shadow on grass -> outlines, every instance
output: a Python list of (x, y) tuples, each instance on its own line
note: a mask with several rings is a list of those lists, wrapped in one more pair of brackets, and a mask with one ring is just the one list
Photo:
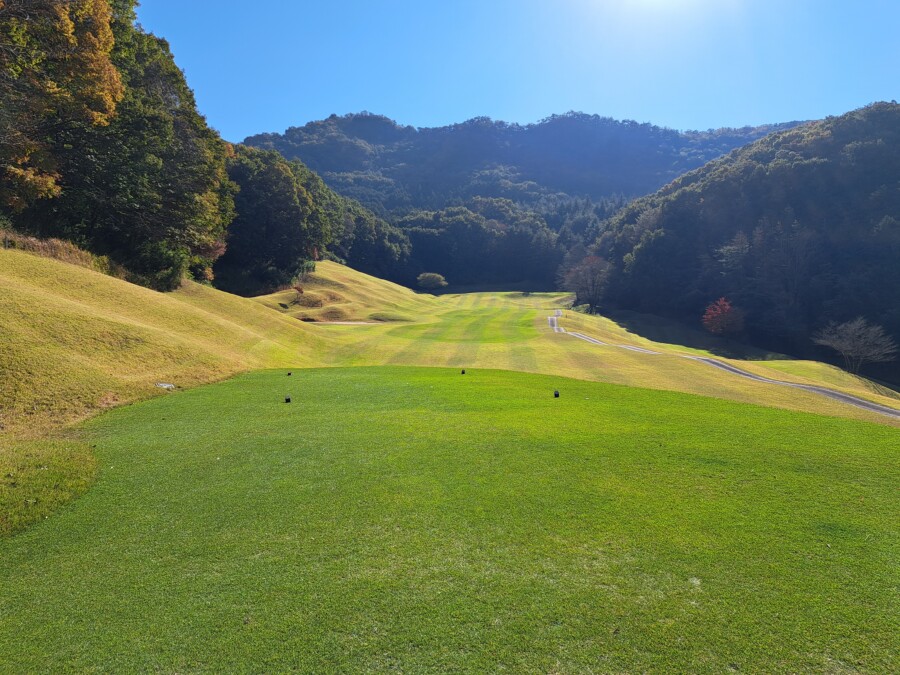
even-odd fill
[(764, 350), (737, 341), (719, 337), (663, 317), (622, 310), (603, 312), (608, 317), (630, 332), (656, 342), (685, 346), (690, 348), (706, 350), (715, 355), (730, 359), (759, 361), (786, 360), (793, 357), (778, 353)]
[(900, 400), (900, 383), (887, 381), (882, 379), (878, 379), (857, 375), (853, 375), (857, 380), (872, 391), (886, 397)]

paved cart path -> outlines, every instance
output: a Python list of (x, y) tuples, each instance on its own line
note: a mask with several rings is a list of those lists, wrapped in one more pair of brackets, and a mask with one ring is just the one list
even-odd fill
[[(842, 392), (824, 387), (772, 379), (754, 374), (713, 358), (680, 354), (681, 358), (686, 358), (718, 368), (728, 373), (759, 382), (800, 389), (814, 393), (860, 408), (900, 420), (900, 410), (879, 404)], [(574, 337), (599, 346), (609, 346), (652, 355), (658, 355), (661, 353), (631, 345), (611, 345), (581, 333), (568, 331), (559, 325), (559, 319), (562, 315), (562, 310), (556, 310), (555, 315), (548, 317), (550, 327), (557, 333), (565, 333)]]

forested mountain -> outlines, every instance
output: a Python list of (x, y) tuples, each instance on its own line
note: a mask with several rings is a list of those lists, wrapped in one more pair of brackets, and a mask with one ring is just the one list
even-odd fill
[[(165, 42), (135, 27), (134, 0), (72, 0), (35, 0), (8, 4), (14, 15), (2, 16), (3, 44), (16, 46), (3, 52), (3, 78), (8, 88), (33, 101), (27, 82), (46, 79), (51, 98), (58, 98), (58, 73), (70, 64), (73, 54), (92, 52), (95, 68), (85, 68), (62, 85), (73, 90), (62, 98), (66, 100), (81, 90), (107, 89), (102, 115), (74, 115), (50, 101), (28, 116), (14, 119), (15, 128), (34, 130), (24, 152), (7, 156), (4, 180), (8, 216), (19, 230), (72, 240), (94, 252), (109, 256), (128, 268), (134, 281), (165, 290), (177, 285), (188, 268), (201, 276), (217, 255), (232, 215), (232, 185), (226, 174), (226, 145), (198, 113), (193, 95)], [(10, 178), (16, 176), (16, 160), (27, 156), (25, 168), (38, 167), (53, 183), (53, 189), (37, 193), (19, 188)], [(58, 37), (70, 21), (90, 26), (67, 41)], [(101, 34), (107, 62), (101, 70), (96, 47)], [(57, 39), (65, 46), (55, 48)]]
[(425, 209), (436, 210), (475, 197), (503, 197), (530, 207), (549, 195), (585, 197), (598, 201), (621, 194), (629, 198), (650, 193), (685, 172), (775, 130), (789, 128), (796, 123), (759, 127), (683, 133), (646, 124), (577, 113), (555, 115), (536, 124), (518, 125), (478, 118), (447, 127), (418, 129), (400, 125), (384, 116), (362, 113), (330, 118), (287, 129), (284, 134), (270, 133), (247, 137), (246, 144), (279, 151), (289, 159), (300, 159), (325, 179), (331, 187), (382, 213)]
[(795, 353), (814, 353), (810, 335), (831, 321), (843, 322), (861, 315), (900, 339), (900, 104), (879, 103), (842, 115), (768, 136), (681, 177), (653, 195), (635, 201), (605, 223), (593, 249), (612, 266), (605, 302), (697, 323), (709, 303), (723, 296), (745, 313), (745, 335), (756, 342)]

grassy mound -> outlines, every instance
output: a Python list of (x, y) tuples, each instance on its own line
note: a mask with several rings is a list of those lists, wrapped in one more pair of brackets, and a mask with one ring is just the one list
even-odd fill
[(302, 284), (304, 291), (302, 295), (292, 289), (254, 298), (257, 302), (290, 316), (306, 321), (407, 321), (417, 315), (432, 315), (441, 310), (442, 305), (434, 296), (416, 293), (408, 288), (368, 275), (330, 261), (316, 262), (316, 272)]
[(256, 373), (112, 411), (87, 424), (87, 440), (98, 447), (99, 478), (92, 490), (48, 521), (0, 544), (0, 660), (10, 671), (333, 671), (698, 672), (897, 671), (896, 625), (898, 473), (895, 429), (681, 394), (509, 372), (412, 368), (355, 368)]

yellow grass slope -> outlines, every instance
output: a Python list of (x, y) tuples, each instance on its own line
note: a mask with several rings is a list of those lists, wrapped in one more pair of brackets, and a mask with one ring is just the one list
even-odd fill
[(302, 283), (303, 293), (299, 294), (292, 289), (258, 297), (257, 301), (270, 308), (304, 321), (334, 322), (338, 321), (369, 322), (412, 321), (424, 314), (432, 314), (442, 306), (438, 298), (428, 294), (418, 294), (407, 288), (354, 270), (330, 261), (317, 262), (316, 272)]
[(298, 321), (279, 315), (253, 302), (189, 282), (176, 293), (162, 294), (77, 266), (16, 251), (0, 251), (0, 434), (38, 435), (106, 407), (162, 393), (155, 383), (164, 382), (185, 386), (216, 380), (246, 369), (319, 363), (325, 340)]

